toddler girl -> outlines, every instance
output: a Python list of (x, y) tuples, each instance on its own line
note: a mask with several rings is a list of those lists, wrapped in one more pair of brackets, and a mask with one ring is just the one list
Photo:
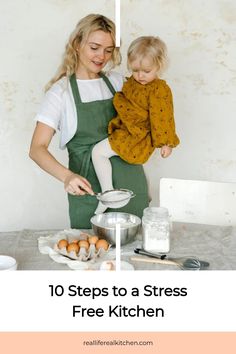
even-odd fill
[[(165, 158), (171, 154), (173, 148), (179, 144), (179, 139), (175, 132), (175, 125), (173, 111), (172, 93), (165, 81), (158, 78), (159, 74), (163, 71), (167, 61), (166, 46), (164, 42), (157, 37), (149, 36), (142, 36), (133, 41), (128, 49), (128, 68), (132, 71), (132, 75), (124, 84), (121, 92), (115, 94), (113, 102), (118, 115), (109, 122), (108, 129), (108, 138), (101, 141), (94, 146), (92, 153), (92, 159), (95, 170), (101, 186), (102, 192), (113, 189), (112, 178), (112, 167), (109, 159), (113, 156), (119, 155), (122, 159), (131, 164), (141, 164), (145, 163), (156, 148), (161, 148), (160, 152), (162, 157)], [(102, 213), (107, 209), (100, 201), (94, 214)]]

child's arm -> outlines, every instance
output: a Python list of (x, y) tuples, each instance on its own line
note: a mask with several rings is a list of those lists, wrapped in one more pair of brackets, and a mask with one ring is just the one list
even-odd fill
[(164, 157), (168, 157), (171, 153), (170, 149), (173, 148), (179, 144), (179, 139), (175, 131), (174, 111), (173, 107), (173, 103), (171, 90), (164, 80), (158, 80), (156, 89), (150, 96), (150, 104), (149, 109), (151, 130), (152, 140), (153, 145), (157, 148), (163, 148), (163, 153), (161, 150), (161, 155)]

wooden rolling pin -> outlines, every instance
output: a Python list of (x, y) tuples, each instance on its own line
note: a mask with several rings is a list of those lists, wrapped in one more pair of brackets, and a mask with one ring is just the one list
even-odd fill
[(131, 261), (141, 262), (148, 263), (155, 263), (162, 264), (173, 265), (181, 267), (182, 266), (178, 263), (174, 261), (166, 259), (151, 258), (145, 257), (139, 256), (141, 257), (135, 257), (135, 256), (130, 258)]

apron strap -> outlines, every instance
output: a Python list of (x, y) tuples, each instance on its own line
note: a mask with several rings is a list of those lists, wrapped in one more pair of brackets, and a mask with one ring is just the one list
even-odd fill
[(76, 106), (78, 103), (82, 103), (78, 87), (76, 80), (76, 78), (75, 74), (72, 74), (70, 78), (70, 82), (73, 95), (75, 102)]
[[(81, 98), (78, 87), (75, 74), (72, 74), (70, 78), (70, 82), (74, 98), (76, 104), (78, 103), (82, 103)], [(116, 91), (113, 86), (109, 80), (103, 73), (99, 73), (100, 77), (103, 79), (113, 96), (115, 95)]]
[(114, 96), (116, 92), (116, 91), (110, 81), (107, 77), (106, 75), (101, 72), (99, 74), (105, 82), (109, 89), (113, 95)]

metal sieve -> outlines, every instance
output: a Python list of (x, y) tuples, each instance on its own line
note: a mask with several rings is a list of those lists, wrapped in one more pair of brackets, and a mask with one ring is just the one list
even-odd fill
[(135, 194), (131, 191), (127, 189), (116, 189), (112, 190), (108, 190), (104, 192), (94, 194), (101, 203), (106, 206), (110, 208), (120, 208), (128, 204), (131, 198), (135, 197)]

